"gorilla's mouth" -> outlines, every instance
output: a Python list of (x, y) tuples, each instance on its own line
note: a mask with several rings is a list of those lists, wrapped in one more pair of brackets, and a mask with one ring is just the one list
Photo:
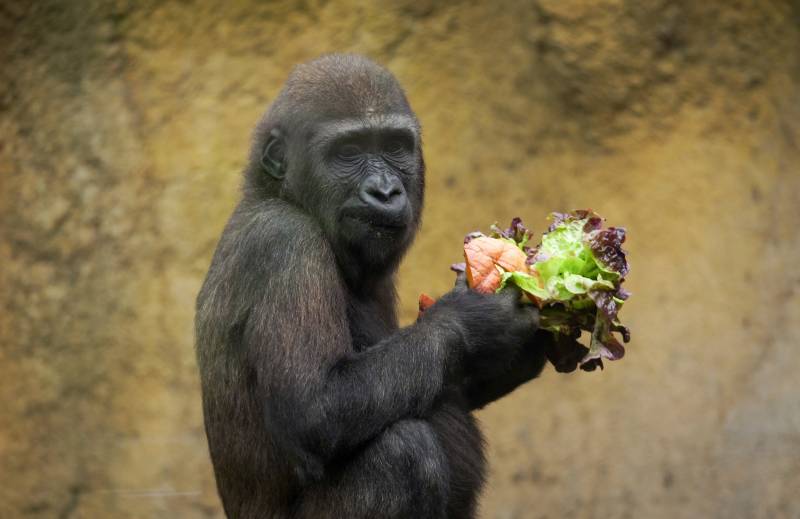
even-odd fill
[(364, 226), (381, 231), (392, 232), (398, 232), (404, 230), (406, 227), (406, 223), (401, 219), (387, 219), (379, 217), (369, 216), (360, 216), (350, 215), (345, 217), (350, 219)]
[(342, 213), (342, 220), (349, 220), (360, 226), (367, 227), (376, 230), (395, 233), (405, 230), (408, 226), (408, 215), (406, 210), (398, 211), (385, 211), (387, 212), (360, 209), (362, 210), (351, 209)]

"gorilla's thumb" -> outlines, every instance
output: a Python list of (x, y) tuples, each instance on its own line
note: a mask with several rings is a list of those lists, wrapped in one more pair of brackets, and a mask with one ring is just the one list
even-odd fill
[(454, 291), (459, 292), (465, 292), (469, 289), (467, 282), (466, 274), (462, 271), (456, 273), (456, 279), (454, 287)]

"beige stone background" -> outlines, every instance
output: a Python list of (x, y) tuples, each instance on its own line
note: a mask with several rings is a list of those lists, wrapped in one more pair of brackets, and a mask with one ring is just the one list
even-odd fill
[(483, 518), (800, 518), (800, 47), (800, 2), (787, 0), (512, 0), (488, 1), (108, 2), (0, 2), (0, 518), (220, 518), (202, 425), (192, 334), (193, 303), (215, 244), (235, 201), (251, 128), (294, 64), (329, 51), (360, 51), (386, 64), (403, 83), (423, 125), (430, 180), (423, 228), (399, 275), (403, 322), (413, 321), (417, 294), (446, 292), (463, 233), (519, 214), (541, 233), (548, 211), (590, 206), (629, 231), (632, 298), (621, 315), (635, 333), (626, 358), (601, 372), (560, 375), (552, 371), (479, 414), (487, 436), (492, 475), (482, 501)]

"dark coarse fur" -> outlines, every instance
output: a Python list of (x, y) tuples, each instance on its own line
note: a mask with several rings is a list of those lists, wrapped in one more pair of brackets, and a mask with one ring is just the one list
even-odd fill
[(216, 479), (226, 514), (232, 518), (473, 518), (484, 475), (482, 440), (471, 411), (500, 397), (540, 373), (547, 336), (535, 331), (536, 313), (519, 305), (517, 293), (482, 296), (459, 285), (410, 326), (399, 329), (395, 313), (394, 273), (417, 228), (423, 201), (424, 171), (419, 126), (397, 81), (387, 70), (360, 56), (331, 55), (297, 67), (256, 130), (241, 200), (224, 231), (197, 301), (196, 332), (205, 422)]

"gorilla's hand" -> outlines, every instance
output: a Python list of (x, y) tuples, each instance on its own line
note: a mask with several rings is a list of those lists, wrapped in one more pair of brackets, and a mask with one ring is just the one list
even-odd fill
[(504, 288), (499, 294), (481, 294), (468, 288), (462, 272), (457, 279), (455, 288), (443, 297), (426, 313), (426, 317), (437, 319), (457, 329), (462, 340), (455, 348), (455, 354), (460, 358), (461, 376), (465, 379), (488, 381), (508, 374), (509, 370), (523, 355), (524, 349), (537, 349), (535, 336), (538, 326), (538, 310), (530, 305), (523, 305), (520, 301), (520, 291), (515, 287)]

